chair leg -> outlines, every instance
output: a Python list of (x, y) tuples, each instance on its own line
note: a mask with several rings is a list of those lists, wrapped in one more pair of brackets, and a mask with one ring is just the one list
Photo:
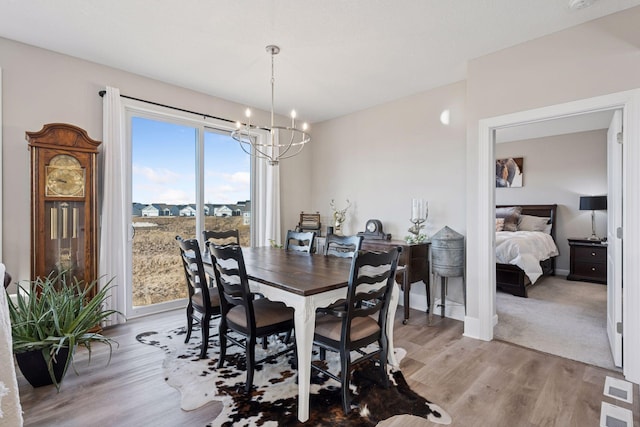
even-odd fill
[(246, 393), (250, 393), (253, 383), (254, 372), (255, 366), (255, 356), (256, 336), (251, 336), (247, 338), (246, 345), (246, 353), (247, 373), (247, 377), (245, 385), (245, 389)]
[(266, 350), (267, 348), (267, 338), (269, 337), (265, 336), (263, 337), (262, 338), (262, 346), (263, 350)]
[(326, 349), (323, 347), (321, 347), (320, 350), (320, 360), (326, 360)]
[(226, 357), (227, 337), (226, 335), (227, 331), (226, 324), (221, 320), (219, 331), (220, 351), (220, 358), (217, 365), (217, 368), (222, 368), (224, 363), (225, 355)]
[(202, 343), (201, 348), (200, 358), (202, 359), (206, 358), (207, 351), (208, 347), (210, 316), (203, 316), (201, 320)]
[(383, 336), (381, 339), (380, 344), (381, 352), (379, 356), (379, 361), (381, 369), (381, 372), (383, 380), (383, 384), (385, 388), (389, 388), (390, 384), (389, 378), (387, 372), (387, 362), (388, 360), (387, 356), (388, 346), (386, 338)]
[(192, 316), (193, 312), (193, 308), (189, 305), (186, 310), (187, 322), (187, 333), (185, 341), (187, 344), (190, 339), (191, 335), (193, 326), (193, 321)]
[(342, 350), (341, 353), (341, 362), (342, 398), (343, 410), (346, 415), (351, 411), (350, 404), (350, 392), (349, 388), (350, 378), (350, 352)]

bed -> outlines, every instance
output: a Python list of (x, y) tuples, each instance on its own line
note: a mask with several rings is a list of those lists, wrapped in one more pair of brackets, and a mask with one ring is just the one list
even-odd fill
[[(511, 263), (500, 263), (499, 260), (505, 256), (498, 256), (499, 244), (501, 246), (505, 236), (511, 234), (506, 232), (496, 232), (496, 249), (497, 253), (496, 274), (496, 288), (516, 296), (527, 297), (527, 288), (545, 276), (555, 275), (555, 258), (558, 254), (555, 242), (556, 215), (557, 205), (552, 205), (518, 205), (521, 209), (520, 215), (524, 215), (528, 216), (527, 220), (537, 220), (529, 217), (548, 218), (550, 219), (544, 222), (547, 224), (543, 233), (550, 235), (551, 238), (545, 237), (551, 242), (545, 242), (548, 249), (551, 244), (555, 248), (555, 252), (549, 250), (545, 260), (545, 256), (539, 257), (539, 264), (540, 268), (537, 274), (529, 272), (529, 276), (521, 267), (513, 264), (517, 261), (511, 261)], [(519, 231), (513, 234), (514, 241), (509, 241), (508, 244), (515, 245), (517, 240), (527, 233)], [(506, 209), (517, 205), (509, 205), (507, 206), (496, 206), (498, 216)]]

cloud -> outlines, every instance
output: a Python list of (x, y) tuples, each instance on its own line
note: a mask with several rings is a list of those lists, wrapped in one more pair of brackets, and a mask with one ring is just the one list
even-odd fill
[[(145, 166), (141, 166), (134, 164), (132, 167), (132, 172), (134, 175), (138, 175), (147, 179), (148, 181), (159, 184), (175, 182), (178, 180), (187, 178), (183, 175), (168, 169), (164, 168), (153, 168)], [(193, 173), (189, 175), (193, 178)]]

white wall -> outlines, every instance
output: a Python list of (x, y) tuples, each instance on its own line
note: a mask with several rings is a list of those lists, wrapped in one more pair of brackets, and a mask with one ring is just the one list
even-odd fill
[[(429, 202), (429, 213), (426, 230), (430, 237), (446, 225), (465, 235), (465, 153), (466, 147), (465, 82), (460, 82), (315, 125), (313, 134), (314, 141), (310, 148), (313, 156), (312, 169), (312, 211), (320, 211), (323, 224), (328, 224), (331, 216), (330, 201), (334, 199), (338, 208), (346, 206), (346, 198), (352, 202), (344, 227), (344, 234), (353, 234), (363, 230), (367, 219), (380, 219), (386, 232), (391, 234), (394, 239), (404, 239), (408, 232), (412, 198), (423, 198)], [(411, 306), (425, 309), (424, 287), (416, 285), (412, 290)], [(462, 303), (460, 280), (450, 280), (451, 298)], [(443, 109), (451, 109), (451, 121), (449, 126), (443, 125), (439, 118)]]
[[(591, 233), (591, 211), (579, 211), (579, 197), (586, 195), (607, 195), (607, 159), (606, 130), (599, 130), (497, 144), (495, 148), (496, 158), (524, 157), (523, 188), (495, 188), (496, 205), (543, 204), (557, 204), (556, 239), (560, 254), (556, 261), (556, 272), (560, 275), (569, 273), (569, 254), (568, 237), (588, 237)], [(596, 233), (602, 237), (606, 235), (606, 212), (596, 212)]]
[[(640, 56), (637, 51), (640, 44), (640, 33), (637, 29), (637, 24), (640, 20), (640, 6), (630, 9), (494, 53), (470, 61), (468, 65), (467, 94), (467, 219), (472, 220), (479, 205), (477, 180), (478, 174), (477, 159), (480, 154), (478, 150), (478, 121), (482, 119), (633, 89), (640, 87)], [(467, 269), (468, 289), (468, 300), (467, 315), (471, 318), (478, 318), (479, 313), (477, 285), (487, 277), (480, 277), (479, 266), (474, 265)], [(476, 246), (476, 250), (491, 250), (477, 247), (479, 239), (476, 230), (470, 228), (466, 236), (470, 247)]]

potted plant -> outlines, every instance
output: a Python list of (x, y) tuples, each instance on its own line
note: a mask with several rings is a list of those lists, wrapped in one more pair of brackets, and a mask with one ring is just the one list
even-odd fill
[(100, 325), (102, 321), (119, 311), (105, 308), (105, 301), (111, 288), (110, 284), (99, 290), (97, 280), (87, 284), (74, 278), (72, 283), (67, 283), (65, 272), (57, 274), (53, 273), (45, 278), (39, 278), (29, 283), (28, 290), (19, 284), (15, 302), (8, 298), (13, 342), (13, 351), (21, 371), (27, 380), (35, 387), (54, 383), (59, 391), (60, 383), (73, 359), (76, 346), (84, 346), (89, 352), (89, 362), (91, 358), (91, 343), (99, 342), (109, 346), (109, 364), (111, 356), (113, 340), (101, 334)]

